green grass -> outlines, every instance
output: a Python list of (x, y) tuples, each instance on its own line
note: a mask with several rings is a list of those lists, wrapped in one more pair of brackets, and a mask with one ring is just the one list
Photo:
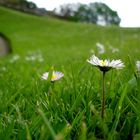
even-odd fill
[[(39, 140), (49, 140), (53, 139), (58, 140), (75, 140), (88, 140), (101, 139), (105, 138), (109, 140), (122, 140), (132, 139), (136, 140), (140, 139), (139, 101), (140, 97), (139, 81), (134, 77), (135, 67), (135, 61), (140, 59), (140, 28), (122, 28), (113, 26), (109, 27), (104, 27), (93, 25), (61, 21), (48, 17), (40, 17), (26, 14), (0, 7), (0, 32), (4, 33), (12, 42), (13, 53), (7, 56), (0, 58), (0, 139), (7, 140), (11, 139), (28, 140), (34, 139)], [(102, 76), (99, 70), (87, 63), (86, 61), (92, 54), (92, 50), (99, 58), (120, 59), (125, 63), (125, 68), (122, 70), (112, 70), (106, 74), (106, 111), (105, 118), (103, 121), (100, 116), (101, 108)], [(40, 78), (43, 73), (50, 70), (53, 65), (56, 70), (61, 71), (66, 75), (61, 80), (56, 82), (54, 86), (48, 81), (44, 81)], [(102, 54), (99, 54), (96, 47), (97, 41), (105, 46), (106, 53)], [(119, 49), (120, 52), (112, 53), (110, 46)], [(33, 61), (26, 61), (33, 56), (38, 57)]]

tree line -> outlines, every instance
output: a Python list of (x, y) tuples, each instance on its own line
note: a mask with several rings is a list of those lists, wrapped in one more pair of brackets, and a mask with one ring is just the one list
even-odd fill
[(75, 4), (66, 4), (62, 5), (54, 10), (54, 15), (59, 18), (71, 21), (79, 22), (83, 22), (96, 24), (105, 25), (119, 25), (121, 20), (116, 11), (113, 10), (106, 5), (107, 4), (102, 3), (94, 2), (96, 3), (84, 4), (79, 4), (81, 3)]
[(38, 8), (36, 4), (32, 2), (30, 2), (26, 0), (0, 0), (0, 5), (10, 8), (21, 11), (34, 14), (38, 15), (42, 15), (46, 14), (47, 10), (46, 12), (45, 8)]
[(101, 25), (119, 25), (121, 20), (116, 11), (113, 10), (109, 7), (106, 4), (97, 2), (88, 4), (79, 4), (81, 3), (73, 4), (65, 4), (58, 7), (60, 8), (56, 8), (52, 11), (48, 11), (43, 8), (38, 8), (35, 3), (27, 1), (28, 0), (0, 0), (0, 4), (7, 7), (14, 8), (14, 9), (26, 12), (31, 13), (38, 15), (48, 15), (56, 17), (60, 19), (68, 20), (69, 21), (80, 22), (96, 24)]

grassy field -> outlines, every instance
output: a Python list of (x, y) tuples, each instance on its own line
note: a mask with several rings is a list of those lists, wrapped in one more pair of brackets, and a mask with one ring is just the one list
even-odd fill
[[(0, 140), (7, 140), (11, 139), (16, 140), (52, 140), (94, 140), (98, 139), (117, 140), (127, 140), (129, 139), (140, 140), (140, 117), (139, 113), (140, 95), (140, 90), (139, 79), (134, 76), (136, 69), (135, 62), (140, 59), (140, 28), (104, 27), (93, 25), (61, 21), (48, 17), (41, 17), (25, 14), (0, 7), (0, 32), (4, 33), (11, 40), (12, 44), (13, 53), (7, 56), (0, 58)], [(124, 62), (125, 68), (121, 70), (111, 70), (106, 75), (106, 106), (105, 117), (103, 120), (100, 116), (101, 109), (102, 79), (102, 74), (97, 68), (90, 65), (87, 61), (92, 54), (96, 54), (99, 58), (120, 59)], [(52, 70), (52, 66), (57, 71), (63, 72), (64, 76), (61, 80), (57, 81), (53, 85), (51, 82), (42, 80), (41, 77), (44, 72)], [(103, 44), (105, 48), (105, 53), (101, 54), (98, 52), (97, 43)], [(113, 52), (113, 48), (117, 48), (117, 51)]]

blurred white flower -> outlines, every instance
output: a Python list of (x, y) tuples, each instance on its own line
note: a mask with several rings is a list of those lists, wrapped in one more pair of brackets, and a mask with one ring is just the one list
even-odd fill
[(140, 61), (136, 61), (136, 65), (138, 77), (140, 77)]
[(119, 49), (117, 48), (115, 48), (111, 46), (108, 47), (111, 49), (112, 53), (120, 52), (119, 51)]
[(119, 49), (117, 48), (113, 48), (112, 50), (112, 54), (113, 53), (119, 52)]
[(122, 69), (124, 66), (123, 62), (119, 59), (120, 60), (113, 60), (111, 61), (107, 59), (103, 60), (101, 60), (97, 57), (95, 55), (91, 56), (92, 57), (88, 60), (86, 61), (93, 65), (97, 67), (102, 71), (104, 72), (108, 71), (112, 68), (117, 69)]
[(136, 61), (136, 66), (138, 71), (140, 72), (140, 61)]
[[(58, 80), (62, 78), (64, 75), (62, 72), (57, 71), (53, 71), (52, 74), (51, 81), (53, 82)], [(41, 78), (44, 80), (47, 80), (49, 75), (49, 72), (47, 72), (43, 74)]]
[(1, 71), (6, 71), (7, 69), (7, 68), (3, 66), (2, 68), (1, 66)]
[(101, 54), (105, 53), (105, 48), (103, 44), (97, 42), (96, 45), (97, 49), (99, 54)]
[(14, 63), (15, 62), (19, 59), (20, 59), (20, 56), (16, 54), (17, 55), (15, 55), (10, 59), (10, 63)]
[(30, 54), (27, 56), (25, 58), (26, 61), (34, 61), (43, 62), (44, 61), (43, 56), (39, 53), (32, 53), (34, 54)]
[(90, 53), (93, 54), (95, 53), (93, 49), (90, 49)]
[(28, 61), (35, 61), (36, 59), (36, 57), (32, 56), (28, 56), (24, 58)]
[(40, 62), (43, 62), (44, 61), (43, 57), (42, 57), (38, 58), (39, 63)]

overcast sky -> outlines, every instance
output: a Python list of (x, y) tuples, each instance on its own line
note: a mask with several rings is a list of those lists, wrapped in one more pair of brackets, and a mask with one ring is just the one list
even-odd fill
[(56, 7), (65, 3), (78, 3), (78, 2), (87, 4), (91, 2), (102, 2), (106, 4), (113, 10), (117, 11), (118, 14), (121, 19), (121, 24), (119, 24), (123, 27), (140, 27), (140, 0), (29, 0), (27, 1), (32, 1), (37, 4), (37, 6), (42, 8), (43, 7), (47, 9), (48, 10), (52, 10)]

